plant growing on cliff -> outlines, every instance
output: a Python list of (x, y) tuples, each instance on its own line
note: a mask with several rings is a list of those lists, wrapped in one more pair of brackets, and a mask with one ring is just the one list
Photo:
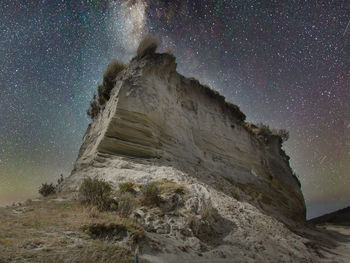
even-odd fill
[(212, 223), (214, 220), (214, 209), (210, 201), (205, 201), (207, 202), (203, 202), (200, 210), (199, 213), (201, 217), (201, 219), (206, 221), (210, 223)]
[(112, 197), (111, 199), (112, 188), (110, 184), (104, 181), (96, 179), (86, 178), (82, 183), (79, 189), (79, 199), (82, 204), (95, 206), (101, 211), (106, 210), (110, 210), (112, 205), (114, 204)]
[(120, 72), (124, 70), (127, 66), (121, 62), (117, 60), (113, 60), (113, 61), (109, 63), (103, 75), (103, 85), (99, 85), (98, 90), (99, 99), (100, 105), (104, 105), (103, 104), (110, 99), (110, 94), (116, 82), (116, 78)]
[(160, 191), (156, 183), (153, 182), (146, 185), (141, 188), (141, 196), (140, 200), (143, 205), (151, 206), (156, 205), (158, 205), (160, 201)]
[(129, 192), (123, 192), (125, 193), (121, 193), (117, 198), (118, 204), (118, 214), (122, 217), (129, 217), (136, 205), (136, 199), (134, 195)]
[(113, 60), (113, 61), (109, 63), (103, 75), (103, 84), (99, 85), (97, 90), (98, 94), (98, 96), (94, 95), (93, 99), (90, 103), (90, 107), (87, 111), (87, 115), (92, 119), (93, 119), (97, 116), (101, 109), (103, 105), (107, 104), (106, 103), (110, 98), (110, 96), (111, 92), (115, 85), (118, 74), (126, 68), (126, 65), (121, 62), (117, 60)]
[(94, 95), (93, 99), (90, 103), (90, 106), (88, 110), (87, 109), (87, 114), (92, 120), (96, 118), (100, 110), (100, 107), (98, 102), (97, 99), (96, 95)]
[(45, 197), (56, 193), (56, 187), (51, 183), (52, 184), (44, 183), (43, 183), (39, 189), (39, 193), (43, 196)]
[(150, 54), (155, 53), (156, 50), (158, 46), (158, 40), (154, 37), (150, 35), (145, 36), (143, 39), (140, 43), (137, 50), (137, 56), (140, 58), (146, 55), (146, 54)]
[(259, 129), (257, 133), (257, 135), (263, 136), (265, 138), (270, 137), (268, 136), (272, 135), (272, 132), (269, 126), (261, 123), (257, 125), (258, 129)]
[(133, 193), (135, 192), (135, 188), (134, 190), (135, 184), (132, 182), (126, 182), (124, 183), (120, 183), (119, 186), (119, 192), (122, 193), (127, 193), (125, 192)]
[(285, 129), (276, 129), (278, 130), (273, 130), (273, 134), (276, 135), (277, 135), (281, 138), (282, 142), (284, 142), (288, 140), (289, 138), (289, 131), (288, 131)]

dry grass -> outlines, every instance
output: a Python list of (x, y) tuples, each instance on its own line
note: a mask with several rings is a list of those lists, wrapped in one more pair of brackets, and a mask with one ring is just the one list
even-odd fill
[(129, 217), (135, 208), (137, 204), (137, 201), (134, 195), (129, 192), (123, 192), (125, 193), (120, 193), (118, 197), (117, 196), (118, 208), (118, 214), (123, 217)]
[(140, 58), (147, 54), (151, 53), (149, 54), (155, 53), (156, 50), (158, 46), (158, 40), (154, 37), (150, 35), (146, 35), (148, 36), (144, 37), (142, 41), (141, 41), (137, 50), (137, 56)]
[(111, 240), (116, 239), (114, 240), (122, 239), (124, 235), (129, 234), (132, 239), (132, 241), (137, 243), (141, 241), (145, 238), (145, 233), (143, 228), (138, 223), (131, 219), (127, 218), (123, 218), (112, 216), (106, 217), (98, 219), (100, 220), (95, 220), (88, 224), (84, 225), (81, 229), (88, 234), (93, 238), (105, 239), (106, 240)]
[(82, 204), (91, 206), (95, 206), (100, 210), (111, 210), (111, 205), (113, 204), (111, 196), (112, 190), (112, 188), (110, 184), (104, 181), (96, 179), (86, 178), (82, 183), (79, 189), (79, 199)]
[(167, 179), (162, 179), (162, 180), (155, 182), (158, 186), (162, 194), (173, 194), (175, 193), (180, 194), (184, 194), (188, 193), (188, 192), (185, 186), (169, 180)]
[(157, 206), (160, 202), (161, 200), (160, 195), (160, 191), (158, 185), (154, 182), (153, 182), (141, 187), (141, 192), (140, 201), (143, 205), (152, 207), (153, 206)]
[(136, 187), (135, 183), (131, 182), (126, 182), (124, 183), (120, 183), (119, 186), (119, 191), (120, 193), (124, 193), (128, 192), (133, 193), (135, 192), (135, 187)]
[(41, 201), (31, 201), (22, 206), (11, 207), (7, 208), (0, 208), (0, 262), (132, 262), (132, 253), (129, 249), (108, 243), (107, 241), (97, 239), (93, 240), (87, 234), (82, 231), (82, 226), (103, 223), (108, 224), (112, 222), (123, 225), (136, 237), (142, 237), (142, 228), (131, 221), (126, 219), (120, 219), (114, 212), (106, 212), (94, 211), (91, 217), (92, 212), (75, 201), (64, 201), (62, 202), (54, 201), (54, 197), (46, 198)]
[(201, 219), (207, 221), (209, 223), (213, 223), (214, 219), (214, 209), (210, 201), (208, 201), (203, 203), (199, 212)]

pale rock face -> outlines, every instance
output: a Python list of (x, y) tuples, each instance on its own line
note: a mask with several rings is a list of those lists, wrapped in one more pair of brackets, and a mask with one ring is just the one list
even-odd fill
[[(214, 189), (229, 198), (248, 202), (285, 222), (290, 220), (305, 221), (305, 205), (298, 181), (292, 172), (285, 155), (281, 149), (280, 137), (273, 136), (265, 143), (247, 130), (237, 118), (237, 112), (219, 95), (191, 79), (187, 79), (176, 72), (175, 58), (167, 54), (151, 54), (139, 59), (133, 59), (128, 67), (117, 79), (116, 85), (104, 109), (90, 125), (83, 139), (83, 143), (74, 170), (64, 184), (64, 189), (77, 189), (83, 179), (88, 176), (107, 180), (116, 185), (124, 181), (134, 181), (142, 183), (163, 178), (172, 179), (180, 183), (185, 183), (205, 199), (213, 199), (208, 191), (203, 189)], [(195, 188), (203, 185), (200, 190)]]
[[(188, 193), (184, 196), (161, 196), (164, 201), (160, 207), (137, 207), (131, 217), (143, 226), (146, 232), (147, 240), (142, 246), (142, 257), (152, 262), (323, 262), (316, 251), (307, 247), (309, 240), (288, 230), (308, 231), (303, 224), (305, 220), (305, 205), (298, 181), (289, 167), (288, 158), (281, 149), (281, 142), (278, 136), (270, 136), (266, 142), (260, 139), (246, 128), (241, 121), (243, 114), (233, 105), (226, 103), (223, 97), (193, 80), (184, 78), (176, 72), (175, 58), (167, 54), (149, 54), (141, 58), (133, 59), (127, 69), (120, 73), (110, 99), (103, 109), (90, 125), (84, 137), (77, 161), (70, 177), (65, 180), (62, 185), (63, 190), (78, 189), (83, 179), (87, 177), (102, 179), (107, 181), (117, 188), (119, 183), (132, 181), (140, 185), (165, 178), (186, 186)], [(206, 219), (201, 212), (208, 203), (211, 207), (211, 216)]]
[[(83, 179), (88, 177), (106, 180), (118, 189), (118, 183), (131, 181), (135, 183), (138, 195), (143, 184), (164, 179), (173, 181), (185, 187), (186, 193), (162, 193), (160, 205), (152, 207), (138, 205), (130, 216), (145, 229), (146, 238), (140, 242), (140, 257), (151, 262), (292, 262), (350, 262), (329, 251), (329, 247), (336, 247), (335, 241), (327, 234), (308, 228), (305, 222), (305, 205), (299, 182), (289, 167), (288, 158), (281, 149), (281, 139), (275, 135), (263, 140), (252, 133), (242, 122), (243, 116), (234, 105), (226, 103), (223, 97), (194, 80), (185, 78), (177, 73), (174, 56), (166, 54), (148, 54), (144, 57), (133, 59), (127, 69), (120, 73), (110, 98), (105, 107), (88, 127), (72, 174), (60, 186), (62, 190), (78, 189)], [(118, 245), (128, 245), (126, 236)]]

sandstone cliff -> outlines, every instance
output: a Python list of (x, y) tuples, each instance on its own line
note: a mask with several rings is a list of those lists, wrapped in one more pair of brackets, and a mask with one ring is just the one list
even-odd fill
[[(337, 244), (325, 234), (316, 232), (305, 225), (305, 205), (299, 182), (292, 172), (286, 155), (281, 148), (281, 138), (273, 135), (263, 137), (256, 135), (255, 127), (244, 122), (245, 117), (238, 107), (225, 101), (221, 95), (195, 80), (186, 78), (177, 73), (175, 59), (172, 55), (149, 52), (144, 56), (139, 56), (133, 59), (125, 70), (119, 73), (109, 99), (88, 127), (72, 174), (62, 185), (63, 190), (77, 189), (85, 177), (101, 179), (109, 182), (117, 189), (121, 187), (120, 183), (131, 182), (135, 187), (132, 194), (139, 198), (145, 186), (153, 182), (161, 187), (160, 202), (152, 206), (140, 202), (127, 217), (144, 230), (143, 240), (137, 240), (141, 250), (141, 259), (150, 262), (324, 262), (338, 258), (324, 251)], [(102, 241), (131, 249), (132, 235), (125, 232), (121, 240), (119, 235), (113, 236), (114, 231), (102, 234), (111, 238)], [(101, 214), (97, 220), (104, 220), (103, 226), (111, 226), (108, 220), (119, 221), (117, 214)]]
[(89, 176), (106, 179), (115, 183), (125, 180), (134, 179), (138, 181), (150, 180), (160, 173), (164, 176), (175, 171), (197, 180), (239, 200), (245, 200), (283, 220), (287, 218), (301, 220), (305, 219), (305, 206), (299, 183), (292, 172), (286, 157), (281, 148), (281, 139), (277, 136), (271, 136), (265, 141), (258, 138), (243, 125), (245, 117), (238, 107), (229, 103), (219, 94), (195, 80), (186, 78), (176, 72), (175, 58), (168, 54), (149, 54), (141, 58), (134, 58), (126, 70), (119, 75), (110, 99), (103, 110), (90, 125), (85, 135), (76, 164), (71, 176), (66, 183), (66, 187), (76, 188), (84, 177)]

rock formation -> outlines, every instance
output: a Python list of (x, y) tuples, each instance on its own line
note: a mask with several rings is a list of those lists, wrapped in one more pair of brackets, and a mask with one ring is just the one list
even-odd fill
[[(119, 183), (131, 181), (140, 184), (165, 179), (173, 181), (186, 186), (190, 194), (186, 200), (182, 200), (184, 208), (168, 214), (158, 213), (151, 209), (138, 209), (135, 216), (146, 229), (148, 238), (152, 241), (144, 253), (151, 262), (175, 262), (184, 259), (196, 262), (197, 258), (202, 256), (211, 262), (236, 262), (223, 260), (238, 253), (237, 263), (253, 258), (258, 262), (266, 260), (277, 262), (282, 256), (295, 262), (312, 256), (299, 237), (288, 230), (281, 221), (289, 225), (305, 222), (305, 204), (300, 188), (300, 184), (289, 166), (288, 157), (281, 148), (281, 137), (272, 135), (262, 139), (253, 133), (244, 122), (245, 116), (238, 107), (225, 101), (224, 97), (193, 79), (188, 79), (176, 72), (175, 58), (168, 54), (149, 53), (132, 59), (126, 70), (119, 74), (109, 100), (87, 129), (74, 169), (63, 185), (64, 190), (77, 189), (84, 178), (89, 177), (106, 180), (117, 188)], [(199, 223), (199, 230), (189, 230), (189, 221), (201, 216), (201, 212), (208, 202), (213, 207), (212, 220)], [(269, 253), (277, 246), (280, 252)], [(263, 245), (267, 239), (271, 240)]]
[[(305, 205), (298, 180), (293, 174), (288, 162), (288, 158), (281, 149), (281, 139), (277, 136), (271, 136), (265, 141), (258, 138), (243, 125), (245, 117), (238, 107), (225, 101), (224, 97), (193, 79), (188, 79), (177, 73), (175, 59), (171, 54), (150, 54), (142, 58), (132, 60), (128, 68), (118, 77), (110, 99), (104, 109), (90, 125), (85, 135), (75, 167), (69, 180), (66, 184), (69, 187), (77, 187), (84, 176), (104, 178), (113, 182), (128, 180), (129, 173), (135, 173), (136, 179), (142, 180), (144, 176), (152, 178), (153, 174), (141, 169), (132, 170), (138, 164), (148, 166), (155, 171), (163, 169), (165, 178), (167, 169), (179, 171), (238, 199), (248, 201), (279, 218), (305, 219)], [(136, 174), (142, 174), (138, 179)]]

